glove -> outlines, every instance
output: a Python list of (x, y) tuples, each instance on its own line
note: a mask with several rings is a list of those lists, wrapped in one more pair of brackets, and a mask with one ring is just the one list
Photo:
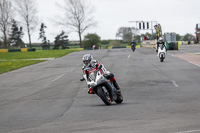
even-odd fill
[(80, 78), (80, 81), (84, 81), (85, 79), (86, 78), (82, 78), (81, 80)]

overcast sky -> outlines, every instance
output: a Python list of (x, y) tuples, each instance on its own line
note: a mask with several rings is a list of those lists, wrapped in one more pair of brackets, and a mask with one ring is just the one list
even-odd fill
[[(103, 39), (116, 39), (116, 33), (119, 27), (135, 27), (135, 23), (130, 23), (130, 21), (156, 21), (161, 24), (163, 32), (175, 32), (181, 35), (188, 33), (194, 34), (195, 30), (196, 23), (200, 23), (200, 0), (85, 0), (90, 2), (94, 6), (95, 10), (94, 15), (95, 19), (97, 22), (97, 26), (86, 31), (85, 31), (84, 35), (88, 33), (96, 33)], [(50, 19), (57, 15), (62, 15), (55, 3), (62, 3), (63, 0), (37, 0), (38, 8), (38, 16), (40, 17), (40, 21), (47, 25), (46, 33), (47, 39), (53, 42), (56, 35), (62, 31), (58, 26), (54, 25)], [(39, 31), (39, 27), (32, 36), (33, 42), (39, 42), (38, 37)], [(78, 40), (78, 36), (77, 33), (69, 33), (69, 40)], [(27, 35), (25, 35), (23, 40), (27, 41)], [(144, 32), (151, 32), (150, 30)]]

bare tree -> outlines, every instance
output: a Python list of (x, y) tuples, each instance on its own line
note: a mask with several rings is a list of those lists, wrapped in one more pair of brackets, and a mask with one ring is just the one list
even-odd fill
[(120, 27), (118, 30), (117, 34), (116, 32), (116, 37), (122, 37), (122, 38), (124, 42), (128, 42), (132, 40), (133, 33), (132, 30), (134, 28), (128, 27)]
[(63, 6), (59, 6), (63, 9), (64, 9), (65, 16), (62, 19), (61, 17), (61, 22), (58, 22), (61, 24), (65, 26), (70, 28), (72, 31), (77, 32), (79, 36), (80, 46), (81, 47), (83, 47), (82, 42), (82, 38), (81, 36), (84, 31), (89, 28), (96, 25), (96, 21), (94, 21), (94, 19), (92, 15), (93, 11), (94, 11), (92, 6), (84, 0), (64, 0), (64, 4), (65, 3)]
[(36, 27), (38, 23), (37, 22), (38, 19), (37, 14), (37, 10), (35, 0), (17, 0), (15, 1), (16, 3), (16, 9), (20, 15), (20, 16), (22, 19), (21, 23), (25, 23), (28, 35), (29, 40), (29, 44), (30, 48), (32, 48), (31, 41), (31, 34), (34, 30)]
[(0, 31), (2, 32), (3, 36), (3, 42), (4, 48), (10, 48), (9, 42), (8, 41), (8, 37), (9, 29), (11, 25), (12, 21), (12, 6), (10, 1), (6, 0), (0, 0)]

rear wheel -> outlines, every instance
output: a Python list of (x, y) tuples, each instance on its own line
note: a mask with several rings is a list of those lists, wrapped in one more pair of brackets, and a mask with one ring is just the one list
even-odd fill
[(101, 87), (100, 86), (97, 90), (97, 92), (99, 96), (106, 105), (111, 105), (111, 99), (109, 95), (109, 92), (105, 89), (104, 89)]

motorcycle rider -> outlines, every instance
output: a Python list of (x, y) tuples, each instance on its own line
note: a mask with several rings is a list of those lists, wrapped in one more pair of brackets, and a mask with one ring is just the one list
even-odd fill
[(136, 45), (136, 44), (133, 40), (130, 44), (131, 46)]
[(156, 45), (156, 49), (157, 47), (156, 52), (158, 52), (158, 50), (159, 44), (163, 44), (166, 50), (167, 50), (167, 49), (164, 42), (162, 37), (160, 37)]
[(133, 40), (130, 44), (131, 46), (131, 48), (134, 52), (135, 50), (136, 44)]
[[(97, 60), (93, 60), (93, 56), (90, 54), (85, 54), (82, 59), (83, 61), (83, 68), (82, 66), (83, 74), (83, 78), (79, 80), (82, 80), (80, 81), (86, 80), (88, 79), (89, 73), (90, 73), (99, 69), (100, 71), (104, 76), (106, 78), (113, 82), (114, 87), (116, 88), (116, 92), (119, 93), (121, 93), (120, 88), (117, 83), (113, 73), (111, 73), (105, 69), (104, 65), (98, 61)], [(91, 94), (95, 94), (93, 93), (95, 92), (91, 93), (92, 92), (91, 88), (89, 88), (88, 93)]]

